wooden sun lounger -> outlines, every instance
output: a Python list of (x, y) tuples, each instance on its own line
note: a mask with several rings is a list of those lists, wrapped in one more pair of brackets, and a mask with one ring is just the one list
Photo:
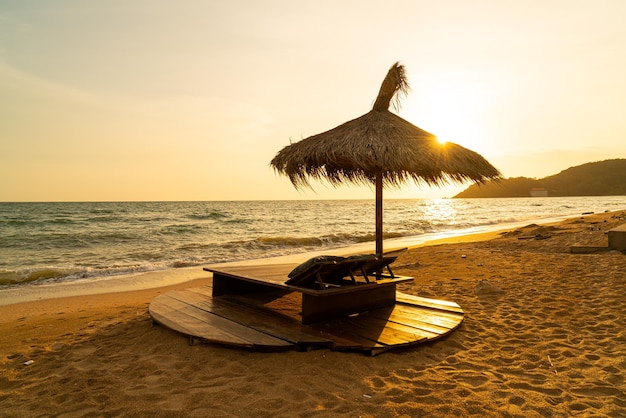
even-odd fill
[[(394, 262), (402, 251), (406, 250), (406, 248), (383, 254), (382, 256), (368, 255), (358, 255), (347, 257), (321, 256), (313, 258), (302, 264), (288, 274), (289, 279), (285, 284), (297, 286), (312, 287), (314, 281), (321, 290), (331, 287), (337, 287), (342, 285), (346, 285), (345, 279), (349, 277), (352, 284), (357, 284), (355, 276), (359, 275), (364, 278), (366, 283), (370, 283), (370, 275), (377, 280), (385, 278), (393, 278), (395, 277), (389, 265)], [(385, 269), (388, 273), (383, 273)]]
[(353, 259), (337, 257), (333, 257), (334, 260), (326, 260), (322, 258), (321, 260), (313, 259), (296, 268), (288, 275), (289, 279), (285, 283), (288, 285), (314, 288), (319, 287), (319, 290), (324, 290), (331, 287), (339, 287), (346, 284), (344, 280), (349, 277), (352, 285), (356, 284), (355, 272), (360, 271), (367, 282), (369, 282), (366, 272), (363, 268), (367, 260), (360, 258)]
[[(412, 281), (413, 277), (391, 276), (377, 276), (377, 280), (369, 281), (366, 266), (376, 269), (385, 268), (380, 263), (367, 265), (368, 259), (348, 258), (342, 261), (325, 261), (315, 262), (291, 278), (287, 277), (296, 265), (286, 264), (255, 266), (224, 267), (217, 265), (206, 267), (205, 270), (213, 273), (213, 297), (225, 295), (235, 295), (261, 293), (281, 290), (285, 292), (300, 292), (302, 296), (302, 323), (307, 324), (336, 318), (388, 306), (394, 306), (396, 299), (396, 283)], [(357, 281), (355, 275), (358, 270), (366, 281)]]
[[(402, 249), (396, 250), (388, 253), (384, 253), (381, 257), (377, 257), (371, 260), (367, 260), (363, 267), (364, 273), (362, 274), (369, 276), (374, 276), (378, 280), (386, 277), (389, 278), (395, 278), (394, 274), (390, 266), (397, 258), (401, 253), (407, 250), (407, 247)], [(382, 273), (385, 269), (388, 273)]]

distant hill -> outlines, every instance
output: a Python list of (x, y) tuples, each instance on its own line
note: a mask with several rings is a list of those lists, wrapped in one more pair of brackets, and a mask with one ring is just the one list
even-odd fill
[(540, 196), (544, 195), (551, 196), (613, 196), (626, 195), (626, 159), (612, 159), (598, 162), (587, 163), (579, 166), (571, 167), (557, 174), (540, 179), (536, 179), (524, 177), (509, 178), (496, 182), (491, 182), (480, 185), (472, 185), (462, 192), (453, 197), (456, 198), (519, 197), (528, 197), (532, 195)]

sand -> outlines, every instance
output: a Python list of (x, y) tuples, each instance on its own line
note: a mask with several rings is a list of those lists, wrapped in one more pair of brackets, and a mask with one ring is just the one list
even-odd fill
[(187, 338), (152, 323), (146, 309), (152, 298), (173, 288), (195, 287), (210, 282), (210, 277), (200, 272), (197, 280), (166, 287), (96, 295), (51, 299), (0, 306), (0, 415), (9, 417), (52, 416), (260, 417), (325, 416), (369, 417), (470, 416), (517, 417), (626, 416), (626, 297), (626, 256), (613, 250), (584, 255), (570, 253), (570, 246), (607, 246), (606, 230), (626, 222), (626, 211), (578, 217), (553, 225), (531, 225), (503, 233), (494, 239), (426, 245), (410, 249), (397, 260), (395, 272), (416, 277), (414, 282), (398, 286), (405, 293), (454, 301), (461, 305), (467, 314), (461, 327), (443, 340), (410, 349), (369, 357), (362, 354), (318, 350), (306, 352), (261, 353), (211, 345), (189, 345)]

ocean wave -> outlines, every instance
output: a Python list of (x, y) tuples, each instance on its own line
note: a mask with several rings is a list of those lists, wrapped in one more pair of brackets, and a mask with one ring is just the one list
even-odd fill
[(164, 226), (159, 229), (159, 233), (170, 235), (171, 234), (196, 233), (195, 232), (203, 230), (206, 227), (201, 224), (193, 223), (186, 223), (182, 224), (173, 224)]
[[(291, 247), (298, 248), (325, 247), (343, 245), (347, 245), (375, 241), (375, 234), (371, 233), (356, 234), (346, 233), (334, 234), (318, 236), (301, 237), (289, 236), (277, 236), (273, 237), (267, 236), (262, 236), (258, 237), (254, 240), (247, 243), (249, 245), (253, 245), (275, 247)], [(386, 239), (403, 237), (411, 234), (406, 233), (391, 232), (384, 232), (384, 238)]]
[(143, 233), (126, 229), (117, 229), (119, 230), (86, 232), (75, 235), (75, 241), (85, 244), (94, 243), (113, 243), (138, 241), (139, 242), (144, 241), (145, 237), (145, 231)]
[(17, 226), (28, 225), (32, 224), (33, 221), (28, 219), (9, 219), (11, 218), (5, 219), (1, 219), (0, 217), (0, 225), (9, 226)]
[(53, 283), (67, 282), (76, 280), (120, 275), (138, 273), (166, 268), (170, 266), (167, 265), (149, 264), (141, 264), (113, 266), (103, 267), (93, 267), (85, 268), (81, 267), (71, 268), (63, 268), (47, 267), (17, 270), (18, 271), (6, 270), (0, 271), (0, 287), (7, 287), (19, 285)]
[(247, 219), (243, 219), (237, 218), (239, 219), (230, 219), (225, 221), (225, 223), (230, 224), (248, 224), (252, 223), (252, 221)]
[(107, 208), (94, 208), (87, 211), (87, 212), (91, 214), (117, 214), (117, 211), (113, 209)]
[(302, 246), (306, 247), (311, 246), (321, 245), (323, 241), (318, 237), (292, 237), (286, 236), (270, 237), (266, 237), (262, 236), (253, 241), (253, 242), (261, 245), (276, 246), (298, 247)]
[(62, 225), (73, 224), (77, 223), (77, 220), (76, 219), (66, 218), (58, 218), (54, 219), (51, 219), (47, 221), (47, 223), (55, 225), (61, 224)]
[(209, 211), (211, 212), (203, 213), (195, 213), (187, 215), (186, 218), (196, 220), (219, 220), (230, 217), (229, 215), (218, 211)]
[(176, 260), (170, 264), (170, 267), (177, 268), (181, 268), (198, 266), (201, 265), (206, 264), (208, 263), (204, 261), (194, 260)]
[(71, 270), (55, 268), (35, 268), (31, 269), (27, 269), (16, 271), (0, 271), (0, 285), (9, 285), (22, 284), (45, 281), (56, 280), (77, 275), (79, 271), (73, 269)]
[(118, 222), (120, 221), (119, 216), (115, 214), (98, 214), (100, 215), (92, 216), (86, 218), (86, 222), (99, 222), (103, 223)]

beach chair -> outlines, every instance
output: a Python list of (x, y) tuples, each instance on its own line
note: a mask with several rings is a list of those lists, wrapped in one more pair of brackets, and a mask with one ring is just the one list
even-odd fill
[(288, 275), (289, 279), (285, 282), (287, 285), (312, 288), (318, 287), (320, 290), (352, 284), (357, 285), (355, 274), (359, 271), (368, 283), (369, 280), (363, 266), (369, 261), (373, 261), (376, 256), (368, 255), (361, 256), (342, 257), (330, 256), (320, 256), (310, 259), (293, 269)]
[[(375, 257), (372, 259), (367, 260), (363, 266), (364, 274), (366, 277), (366, 281), (370, 282), (367, 276), (373, 276), (377, 280), (384, 278), (394, 278), (396, 277), (391, 269), (390, 265), (394, 262), (401, 253), (407, 250), (407, 247), (385, 253), (380, 257)], [(383, 273), (386, 269), (387, 274)]]
[[(364, 255), (356, 255), (347, 257), (327, 256), (320, 256), (310, 259), (298, 266), (288, 274), (289, 279), (285, 283), (289, 285), (303, 287), (318, 287), (322, 290), (330, 288), (357, 284), (356, 275), (362, 276), (366, 283), (370, 283), (370, 275), (377, 280), (384, 278), (395, 278), (390, 266), (404, 249), (383, 254), (382, 258), (372, 254)], [(387, 274), (382, 272), (386, 270)]]

